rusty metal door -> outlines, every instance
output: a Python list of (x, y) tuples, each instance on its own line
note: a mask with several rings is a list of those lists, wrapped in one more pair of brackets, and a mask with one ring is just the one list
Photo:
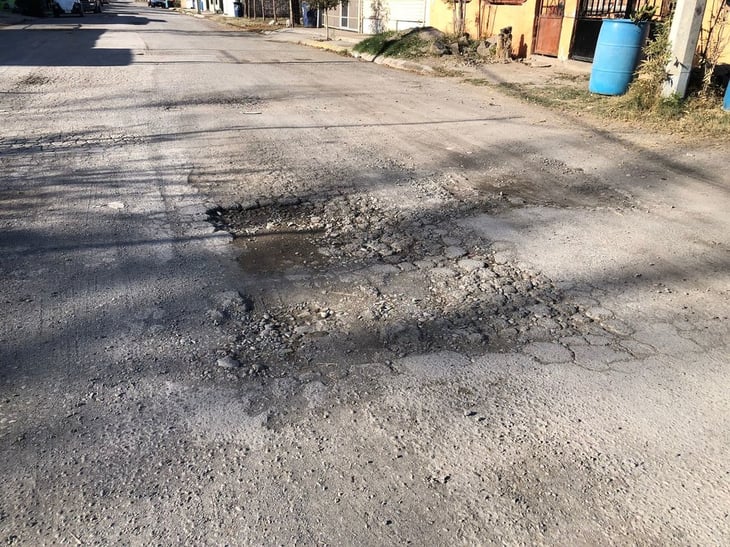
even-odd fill
[(539, 5), (537, 18), (535, 42), (534, 47), (534, 53), (551, 56), (557, 56), (559, 47), (560, 37), (564, 12), (564, 0), (542, 0)]

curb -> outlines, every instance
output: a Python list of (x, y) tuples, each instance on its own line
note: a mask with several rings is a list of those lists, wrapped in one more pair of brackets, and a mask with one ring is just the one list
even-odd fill
[(331, 51), (337, 53), (347, 53), (351, 55), (352, 46), (348, 46), (340, 45), (323, 41), (314, 40), (310, 39), (303, 39), (297, 41), (298, 44), (325, 50)]
[(353, 46), (347, 46), (315, 40), (308, 40), (306, 39), (297, 41), (298, 44), (339, 53), (348, 53), (351, 57), (369, 62), (386, 66), (406, 71), (424, 73), (434, 73), (433, 67), (412, 61), (401, 59), (386, 57), (380, 57), (365, 53), (353, 52)]
[(23, 24), (30, 22), (38, 18), (30, 18), (26, 16), (11, 14), (5, 16), (0, 14), (0, 27), (11, 26)]

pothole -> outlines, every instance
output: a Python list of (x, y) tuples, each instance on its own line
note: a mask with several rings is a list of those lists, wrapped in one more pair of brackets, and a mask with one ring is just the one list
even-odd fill
[(437, 210), (405, 210), (367, 195), (353, 194), (303, 201), (294, 198), (209, 210), (209, 219), (218, 228), (231, 232), (241, 252), (239, 262), (248, 282), (253, 308), (212, 311), (231, 334), (224, 352), (236, 356), (244, 372), (279, 376), (306, 370), (332, 373), (332, 363), (339, 363), (339, 374), (347, 374), (347, 366), (432, 351), (451, 350), (470, 354), (513, 349), (530, 342), (553, 340), (585, 331), (590, 322), (577, 306), (570, 304), (551, 280), (542, 274), (518, 267), (457, 221), (465, 215), (459, 206)]
[(326, 258), (320, 253), (315, 237), (322, 231), (311, 230), (302, 232), (293, 231), (287, 232), (262, 233), (250, 236), (237, 237), (234, 241), (235, 246), (240, 249), (241, 253), (238, 260), (243, 270), (253, 274), (273, 274), (302, 269), (308, 270), (322, 268), (327, 262)]

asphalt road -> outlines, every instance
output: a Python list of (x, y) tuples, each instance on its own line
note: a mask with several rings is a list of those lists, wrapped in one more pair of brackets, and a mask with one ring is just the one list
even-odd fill
[[(593, 126), (576, 118), (556, 115), (456, 80), (415, 75), (288, 43), (282, 36), (239, 33), (204, 20), (117, 1), (98, 16), (52, 19), (0, 29), (0, 459), (0, 540), (22, 545), (454, 544), (639, 545), (720, 545), (730, 543), (730, 387), (728, 161), (724, 146)], [(209, 224), (207, 211), (217, 207), (268, 212), (273, 204), (327, 204), (337, 195), (354, 216), (419, 219), (423, 238), (444, 246), (444, 256), (412, 256), (399, 264), (344, 262), (316, 277), (251, 268), (227, 234)], [(372, 342), (392, 335), (371, 326), (437, 292), (449, 328), (418, 352)], [(305, 336), (315, 331), (310, 353), (268, 355), (268, 369), (225, 369), (218, 359), (266, 350), (274, 309), (292, 310), (293, 319), (320, 314)], [(495, 286), (504, 318), (475, 312), (468, 301)], [(499, 347), (473, 342), (474, 323), (501, 324)], [(508, 306), (519, 295), (544, 309)], [(457, 262), (462, 248), (473, 262)]]

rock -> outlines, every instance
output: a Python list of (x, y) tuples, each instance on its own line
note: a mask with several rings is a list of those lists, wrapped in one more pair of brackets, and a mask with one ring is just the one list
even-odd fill
[[(512, 253), (508, 251), (500, 251), (494, 253), (493, 258), (495, 264), (503, 265), (508, 263), (513, 257)], [(502, 274), (495, 270), (496, 273)]]
[(448, 45), (449, 50), (450, 50), (453, 55), (460, 55), (461, 51), (460, 50), (460, 46), (458, 42), (455, 42)]
[(479, 260), (471, 259), (463, 259), (458, 261), (458, 266), (463, 269), (469, 272), (475, 271), (480, 269), (484, 267), (484, 262)]
[(451, 52), (441, 41), (434, 41), (430, 46), (428, 52), (431, 55), (438, 56), (442, 56)]
[(424, 260), (419, 260), (414, 262), (414, 265), (419, 269), (424, 270), (433, 268), (435, 266), (435, 262), (433, 260), (427, 259), (422, 259)]
[(444, 255), (449, 259), (455, 259), (460, 258), (466, 255), (467, 251), (463, 248), (458, 246), (449, 246), (444, 249)]
[(491, 43), (483, 40), (479, 42), (476, 51), (477, 55), (484, 58), (489, 58), (494, 57), (496, 51), (496, 47)]
[(231, 370), (241, 368), (241, 363), (237, 360), (230, 356), (225, 356), (217, 360), (217, 366), (222, 368)]
[(585, 311), (585, 315), (589, 318), (595, 321), (599, 321), (605, 320), (612, 319), (614, 316), (613, 312), (605, 308), (599, 306), (595, 306), (590, 308)]
[(239, 306), (245, 307), (245, 300), (238, 291), (233, 290), (229, 291), (225, 291), (217, 294), (212, 298), (218, 308), (224, 310)]
[(432, 42), (436, 42), (441, 40), (444, 38), (445, 34), (441, 31), (433, 27), (424, 27), (417, 30), (417, 35), (420, 40)]
[(437, 267), (430, 270), (431, 274), (435, 277), (449, 278), (450, 277), (456, 277), (457, 273), (450, 268), (442, 267)]

